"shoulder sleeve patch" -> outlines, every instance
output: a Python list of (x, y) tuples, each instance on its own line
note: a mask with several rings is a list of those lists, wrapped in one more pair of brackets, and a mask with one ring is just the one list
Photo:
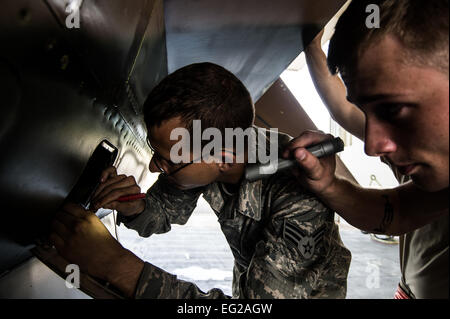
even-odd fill
[(306, 232), (293, 223), (285, 219), (284, 222), (282, 235), (285, 242), (289, 245), (295, 249), (306, 259), (310, 259), (314, 254), (315, 250), (317, 246), (322, 240), (327, 226), (323, 225), (313, 233), (311, 234), (306, 233)]

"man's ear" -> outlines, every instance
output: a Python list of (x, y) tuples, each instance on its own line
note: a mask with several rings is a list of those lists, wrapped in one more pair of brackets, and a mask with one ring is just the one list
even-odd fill
[(221, 155), (222, 157), (220, 163), (218, 163), (218, 166), (221, 172), (224, 172), (232, 168), (236, 163), (236, 157), (235, 152), (224, 149), (221, 151)]

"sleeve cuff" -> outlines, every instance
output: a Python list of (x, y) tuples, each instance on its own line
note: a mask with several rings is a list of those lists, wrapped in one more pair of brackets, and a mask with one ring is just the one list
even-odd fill
[(143, 211), (141, 213), (132, 215), (130, 216), (126, 216), (122, 214), (118, 211), (117, 214), (117, 218), (116, 223), (119, 227), (120, 226), (122, 222), (127, 228), (132, 228), (132, 227), (141, 215), (142, 217), (149, 207), (149, 203), (148, 194), (147, 192), (145, 199), (145, 207)]
[(172, 290), (171, 288), (174, 281), (176, 281), (176, 276), (169, 273), (145, 261), (144, 267), (139, 278), (136, 289), (135, 296), (136, 299), (140, 299), (144, 298), (149, 299), (157, 299), (172, 298), (171, 294)]

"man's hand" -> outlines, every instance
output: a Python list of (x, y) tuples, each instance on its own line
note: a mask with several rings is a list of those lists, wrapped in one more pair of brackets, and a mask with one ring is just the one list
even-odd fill
[(94, 276), (102, 279), (106, 279), (106, 268), (114, 261), (118, 259), (123, 255), (124, 249), (111, 235), (103, 224), (95, 214), (82, 208), (81, 206), (69, 203), (64, 205), (61, 211), (56, 213), (52, 226), (52, 232), (49, 238), (55, 246), (59, 253), (69, 261), (74, 262), (79, 265), (81, 269)]
[(317, 131), (306, 131), (298, 137), (293, 139), (288, 145), (283, 153), (283, 157), (287, 158), (290, 156), (296, 159), (300, 166), (300, 169), (296, 169), (294, 172), (301, 184), (319, 196), (328, 192), (335, 180), (335, 176), (336, 160), (335, 155), (322, 158), (320, 160), (305, 149), (307, 147), (333, 138), (332, 135)]
[(100, 279), (107, 280), (123, 291), (126, 296), (132, 297), (138, 279), (143, 267), (143, 262), (114, 239), (106, 228), (96, 215), (92, 212), (84, 209), (79, 205), (68, 203), (63, 206), (62, 210), (57, 213), (52, 224), (52, 231), (49, 238), (54, 245), (60, 255), (70, 262), (78, 265), (82, 271)]
[(141, 193), (141, 190), (133, 176), (117, 175), (116, 168), (111, 166), (102, 172), (100, 184), (93, 196), (91, 204), (94, 209), (104, 208), (118, 210), (122, 215), (129, 216), (141, 213), (145, 208), (145, 200), (141, 199), (125, 202), (116, 201), (119, 197), (127, 195), (133, 195)]

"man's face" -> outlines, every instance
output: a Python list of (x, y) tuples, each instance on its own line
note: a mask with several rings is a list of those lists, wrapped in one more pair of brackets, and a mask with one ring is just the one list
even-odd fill
[[(155, 152), (155, 154), (150, 161), (149, 168), (151, 172), (160, 172), (159, 167), (163, 169), (168, 175), (169, 182), (179, 189), (191, 189), (207, 185), (215, 181), (218, 177), (220, 172), (217, 164), (213, 163), (208, 164), (203, 162), (190, 164), (183, 168), (184, 163), (176, 164), (171, 161), (170, 154), (172, 146), (176, 144), (179, 140), (170, 140), (170, 135), (173, 129), (178, 128), (184, 128), (185, 126), (179, 118), (174, 118), (162, 123), (161, 126), (148, 128), (148, 138), (151, 145)], [(196, 160), (191, 153), (190, 161)], [(173, 174), (171, 173), (180, 168), (182, 168)]]
[(365, 152), (371, 156), (384, 156), (405, 175), (409, 175), (417, 186), (427, 191), (436, 191), (448, 188), (449, 180), (449, 82), (448, 75), (441, 72), (435, 68), (427, 67), (414, 64), (409, 65), (404, 61), (402, 53), (407, 50), (395, 37), (387, 36), (369, 47), (360, 58), (353, 78), (345, 80), (348, 90), (348, 99), (359, 107), (366, 114)]

